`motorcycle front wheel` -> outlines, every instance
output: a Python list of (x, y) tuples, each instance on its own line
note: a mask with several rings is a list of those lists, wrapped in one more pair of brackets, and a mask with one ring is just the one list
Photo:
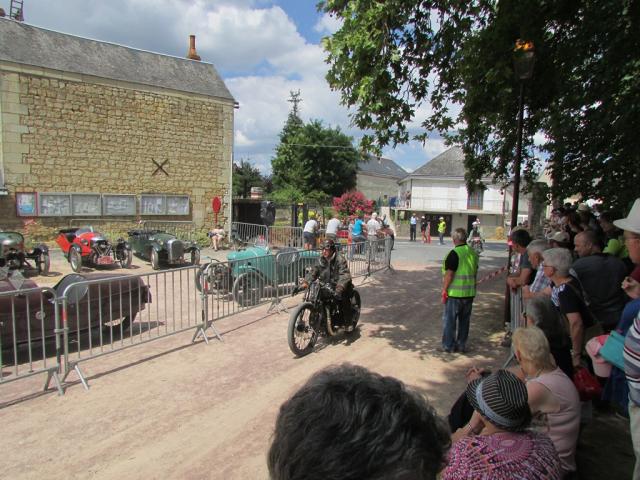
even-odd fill
[(352, 324), (354, 328), (354, 332), (359, 320), (361, 307), (361, 300), (359, 292), (355, 289), (351, 298), (352, 316)]
[(310, 353), (313, 349), (317, 339), (317, 333), (311, 325), (311, 319), (314, 314), (314, 310), (312, 304), (307, 302), (300, 305), (292, 312), (289, 320), (287, 332), (288, 336), (288, 342), (290, 350), (298, 357), (304, 356)]

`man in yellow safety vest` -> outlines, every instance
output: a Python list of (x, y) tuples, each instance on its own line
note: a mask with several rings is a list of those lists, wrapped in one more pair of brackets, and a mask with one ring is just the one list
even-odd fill
[(476, 292), (476, 280), (479, 259), (477, 253), (466, 244), (467, 234), (464, 228), (457, 228), (452, 235), (452, 239), (455, 246), (445, 257), (442, 268), (443, 278), (442, 303), (444, 302), (442, 351), (449, 353), (456, 351), (466, 353), (472, 305)]

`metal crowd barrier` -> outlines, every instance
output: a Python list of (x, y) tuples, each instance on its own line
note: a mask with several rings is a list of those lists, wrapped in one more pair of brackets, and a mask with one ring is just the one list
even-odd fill
[(231, 240), (245, 243), (268, 242), (268, 227), (264, 225), (236, 222), (232, 222), (231, 227)]
[(7, 383), (42, 373), (48, 373), (44, 389), (46, 390), (53, 379), (59, 394), (63, 393), (58, 373), (60, 369), (60, 322), (56, 291), (50, 288), (33, 288), (16, 291), (0, 292), (0, 303), (8, 306), (0, 314), (0, 384)]
[(303, 237), (303, 227), (281, 226), (272, 226), (268, 228), (268, 241), (271, 246), (303, 248)]
[[(47, 373), (46, 390), (53, 378), (59, 393), (63, 394), (62, 383), (75, 371), (85, 389), (89, 386), (80, 367), (82, 362), (193, 329), (192, 343), (201, 335), (208, 344), (207, 329), (211, 329), (217, 338), (223, 340), (213, 322), (270, 302), (281, 309), (280, 299), (289, 296), (309, 267), (318, 264), (322, 250), (302, 250), (286, 246), (261, 256), (254, 256), (231, 262), (212, 261), (206, 264), (137, 275), (113, 275), (92, 279), (73, 274), (65, 276), (55, 288), (26, 289), (0, 293), (0, 300), (9, 297), (10, 309), (0, 312), (2, 332), (0, 339), (0, 384), (42, 373)], [(390, 266), (390, 239), (352, 244), (352, 255), (347, 255), (352, 277), (366, 276)]]

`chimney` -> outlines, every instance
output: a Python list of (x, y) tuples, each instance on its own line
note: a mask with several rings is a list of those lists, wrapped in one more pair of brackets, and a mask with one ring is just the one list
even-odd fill
[(189, 52), (188, 50), (187, 58), (194, 60), (200, 61), (201, 57), (197, 54), (195, 44), (195, 35), (190, 35), (189, 37), (190, 41)]

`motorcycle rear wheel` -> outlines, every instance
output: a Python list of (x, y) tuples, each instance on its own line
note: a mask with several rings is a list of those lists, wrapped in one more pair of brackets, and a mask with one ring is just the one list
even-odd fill
[(312, 304), (307, 302), (300, 305), (291, 313), (287, 331), (289, 348), (297, 357), (301, 357), (310, 353), (314, 348), (318, 335), (311, 325), (310, 321), (314, 312)]
[(354, 332), (359, 320), (361, 307), (361, 300), (359, 292), (355, 289), (351, 298), (352, 316), (352, 324), (354, 328)]

